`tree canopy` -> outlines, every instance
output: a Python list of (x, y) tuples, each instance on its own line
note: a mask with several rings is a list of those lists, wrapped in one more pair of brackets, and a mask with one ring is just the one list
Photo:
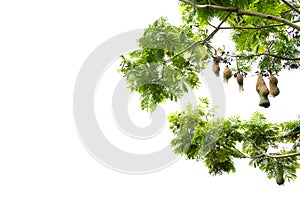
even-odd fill
[[(299, 68), (300, 62), (300, 1), (294, 0), (179, 0), (180, 13), (182, 17), (182, 23), (178, 26), (172, 25), (165, 16), (160, 18), (146, 28), (143, 35), (138, 41), (140, 48), (122, 56), (122, 61), (120, 71), (124, 74), (130, 90), (137, 92), (141, 95), (141, 108), (153, 112), (157, 106), (167, 100), (176, 101), (191, 89), (196, 89), (200, 87), (200, 74), (202, 70), (210, 65), (217, 77), (220, 73), (220, 63), (225, 65), (223, 73), (224, 84), (233, 76), (236, 80), (241, 92), (243, 89), (243, 80), (249, 72), (257, 73), (257, 79), (256, 90), (260, 97), (259, 105), (266, 108), (270, 106), (268, 95), (277, 96), (281, 92), (277, 86), (278, 80), (276, 76), (283, 70), (294, 70)], [(171, 142), (175, 153), (185, 156), (189, 159), (202, 160), (208, 168), (210, 174), (215, 175), (235, 171), (234, 158), (249, 159), (250, 165), (266, 172), (268, 177), (276, 179), (277, 184), (281, 185), (286, 180), (294, 180), (296, 176), (296, 171), (300, 166), (298, 157), (300, 144), (300, 118), (293, 121), (283, 122), (279, 124), (268, 122), (263, 114), (255, 112), (249, 120), (242, 120), (238, 115), (230, 118), (216, 118), (207, 98), (200, 98), (198, 108), (189, 106), (182, 112), (176, 112), (169, 116), (170, 127), (175, 137)], [(230, 39), (236, 45), (234, 50), (228, 49), (222, 44), (215, 46), (211, 42), (215, 35), (222, 29), (231, 30)], [(269, 76), (269, 86), (265, 81)]]

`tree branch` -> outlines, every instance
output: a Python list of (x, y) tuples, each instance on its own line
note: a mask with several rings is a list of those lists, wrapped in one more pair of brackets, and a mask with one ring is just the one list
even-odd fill
[(293, 10), (299, 14), (300, 14), (300, 10), (295, 7), (297, 6), (294, 6), (288, 2), (284, 0), (281, 0), (281, 1), (291, 8)]
[(241, 58), (249, 58), (254, 57), (265, 56), (269, 56), (283, 60), (291, 60), (295, 61), (300, 60), (300, 58), (292, 58), (286, 57), (276, 54), (266, 53), (267, 52), (258, 54), (240, 55), (226, 55), (230, 57)]
[[(280, 59), (285, 60), (290, 60), (295, 61), (300, 60), (300, 58), (295, 58), (285, 57), (280, 55), (268, 53), (264, 52), (266, 53), (255, 54), (243, 55), (233, 55), (227, 54), (226, 56), (232, 57), (235, 58), (246, 58), (257, 57), (262, 56), (266, 55), (264, 56), (269, 56)], [(207, 47), (210, 48), (214, 49), (216, 51), (218, 51), (218, 50), (209, 44), (207, 44)], [(222, 52), (219, 51), (221, 54)]]
[(296, 153), (287, 154), (277, 155), (263, 154), (265, 156), (271, 158), (286, 158), (291, 157), (300, 156), (300, 152), (296, 152)]
[(192, 44), (185, 49), (180, 52), (171, 58), (165, 61), (165, 63), (171, 62), (173, 59), (179, 56), (195, 46), (200, 44), (204, 44), (208, 42), (218, 31), (223, 23), (226, 21), (229, 16), (230, 16), (231, 12), (229, 12), (222, 21), (208, 37), (202, 40), (196, 42)]
[[(281, 23), (279, 24), (274, 24), (262, 26), (260, 26), (254, 27), (256, 26), (250, 27), (239, 26), (225, 27), (220, 27), (220, 29), (253, 29), (257, 30), (261, 29), (270, 28), (282, 26), (285, 26), (285, 24)], [(213, 25), (209, 22), (206, 23), (210, 24), (208, 25), (214, 28), (215, 28), (217, 27)], [(300, 22), (300, 20), (297, 20), (295, 21), (292, 22), (295, 23)]]
[(243, 158), (255, 159), (263, 157), (263, 156), (271, 158), (286, 158), (291, 157), (300, 156), (300, 152), (293, 153), (289, 154), (275, 155), (267, 154), (260, 151), (262, 153), (256, 156), (252, 157), (242, 152), (235, 148), (234, 149), (234, 150), (229, 148), (225, 148), (232, 151), (236, 153), (237, 154), (238, 154)]
[(296, 136), (300, 134), (300, 132), (291, 132), (284, 135), (278, 136), (265, 136), (265, 138), (270, 139), (278, 139), (291, 138), (295, 138), (295, 135), (297, 139), (298, 137)]
[(255, 158), (259, 158), (265, 156), (271, 158), (285, 158), (297, 156), (300, 156), (300, 152), (293, 153), (289, 154), (275, 155), (268, 154), (259, 149), (256, 145), (252, 143), (252, 144), (256, 150), (260, 152), (262, 154), (254, 157)]
[(244, 154), (246, 157), (245, 158), (255, 159), (263, 157), (263, 156), (275, 159), (276, 158), (286, 158), (291, 157), (300, 156), (300, 152), (296, 152), (296, 153), (287, 154), (277, 155), (272, 155), (264, 153), (263, 153), (259, 155), (252, 157)]
[(221, 11), (230, 12), (234, 12), (241, 15), (245, 15), (257, 17), (270, 20), (276, 21), (284, 24), (294, 28), (298, 30), (300, 30), (300, 26), (289, 21), (283, 18), (278, 17), (271, 15), (266, 14), (252, 11), (248, 11), (240, 8), (234, 7), (227, 7), (212, 5), (201, 5), (189, 0), (178, 0), (200, 9), (216, 10)]

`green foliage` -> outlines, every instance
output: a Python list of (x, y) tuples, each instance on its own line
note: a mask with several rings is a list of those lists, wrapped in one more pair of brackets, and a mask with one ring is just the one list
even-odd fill
[[(228, 65), (235, 60), (237, 64), (236, 69), (230, 68), (235, 72), (240, 69), (245, 77), (248, 72), (260, 71), (278, 74), (282, 70), (286, 68), (291, 69), (299, 68), (300, 62), (300, 28), (296, 23), (300, 21), (299, 9), (300, 5), (298, 1), (288, 0), (289, 5), (280, 0), (179, 0), (180, 13), (182, 17), (182, 24), (178, 26), (171, 25), (165, 17), (160, 18), (146, 28), (143, 35), (139, 40), (139, 48), (123, 56), (120, 70), (124, 75), (130, 90), (141, 94), (141, 108), (153, 112), (157, 106), (167, 100), (176, 101), (190, 90), (197, 89), (200, 85), (200, 79), (199, 72), (206, 67), (211, 58), (216, 54), (222, 57), (221, 62)], [(237, 116), (229, 118), (215, 118), (213, 112), (210, 108), (208, 99), (200, 99), (201, 104), (195, 108), (189, 106), (182, 112), (175, 112), (168, 117), (171, 129), (175, 137), (171, 142), (175, 153), (185, 156), (189, 159), (202, 160), (208, 168), (211, 175), (220, 175), (224, 173), (235, 172), (234, 159), (250, 159), (249, 164), (266, 172), (268, 178), (274, 178), (279, 185), (283, 184), (285, 180), (295, 180), (299, 163), (298, 159), (300, 148), (300, 119), (293, 121), (277, 124), (268, 122), (263, 114), (255, 112), (250, 120), (242, 120)], [(230, 38), (235, 44), (235, 50), (227, 53), (224, 46), (212, 47), (211, 40), (220, 29), (229, 29), (231, 33)]]
[[(175, 112), (169, 116), (170, 127), (175, 137), (171, 142), (175, 153), (185, 156), (189, 159), (202, 160), (209, 170), (209, 173), (213, 175), (219, 175), (236, 171), (233, 160), (236, 158), (243, 159), (248, 159), (250, 166), (257, 167), (266, 173), (268, 178), (275, 178), (278, 184), (282, 184), (286, 180), (290, 181), (296, 179), (296, 171), (300, 166), (298, 158), (300, 133), (300, 119), (279, 124), (268, 122), (265, 116), (258, 112), (254, 112), (252, 116), (249, 120), (242, 120), (237, 116), (227, 118), (214, 118), (213, 110), (209, 109), (208, 102), (202, 103), (198, 107), (193, 109), (190, 105), (182, 112)], [(289, 147), (285, 147), (289, 143)]]
[[(167, 99), (173, 100), (177, 101), (184, 93), (188, 92), (189, 88), (193, 89), (198, 88), (200, 84), (198, 70), (195, 66), (199, 67), (198, 62), (207, 52), (206, 47), (200, 46), (191, 49), (184, 54), (185, 55), (175, 56), (175, 55), (185, 49), (194, 42), (199, 40), (199, 35), (191, 31), (191, 28), (187, 26), (176, 27), (169, 24), (166, 18), (160, 18), (146, 29), (142, 38), (139, 39), (139, 45), (141, 49), (134, 51), (123, 57), (122, 68), (119, 70), (124, 73), (129, 87), (132, 91), (136, 91), (141, 94), (141, 105), (142, 109), (153, 111), (159, 103), (163, 103)], [(196, 32), (205, 35), (200, 29)], [(165, 61), (169, 58), (170, 62)]]
[(245, 122), (241, 125), (241, 128), (244, 133), (244, 136), (243, 151), (247, 153), (252, 157), (254, 157), (261, 154), (262, 152), (266, 153), (267, 152), (270, 145), (274, 146), (272, 142), (274, 141), (270, 140), (266, 140), (267, 137), (278, 136), (280, 131), (278, 125), (267, 122), (265, 116), (258, 112), (255, 112), (252, 116), (250, 120)]
[[(168, 117), (168, 121), (171, 122), (170, 128), (176, 137), (176, 138), (171, 141), (171, 145), (175, 147), (174, 152), (182, 155), (187, 154), (190, 158), (194, 157), (193, 154), (197, 151), (193, 147), (189, 147), (192, 145), (195, 134), (195, 130), (200, 130), (197, 128), (206, 126), (206, 121), (208, 117), (212, 116), (212, 110), (209, 109), (209, 101), (205, 98), (199, 99), (202, 103), (194, 110), (191, 105), (187, 105), (185, 112), (176, 112), (172, 114)], [(197, 143), (201, 142), (201, 133), (197, 131), (197, 137), (196, 141)]]
[[(226, 65), (228, 54), (224, 54), (225, 49), (215, 48), (211, 46), (210, 39), (214, 36), (207, 33), (214, 19), (224, 20), (226, 12), (222, 11), (207, 9), (198, 9), (194, 6), (182, 2), (179, 4), (182, 17), (182, 25), (178, 26), (171, 25), (165, 17), (158, 19), (146, 29), (143, 35), (138, 41), (140, 49), (134, 51), (122, 57), (123, 61), (120, 70), (125, 76), (130, 89), (141, 94), (141, 108), (153, 112), (158, 104), (163, 103), (168, 99), (176, 101), (191, 89), (199, 88), (200, 82), (198, 71), (207, 66), (208, 62), (204, 57), (211, 57), (218, 52), (223, 54), (223, 61)], [(242, 15), (234, 12), (224, 21), (231, 29), (231, 38), (235, 45), (234, 58), (237, 58), (238, 67), (243, 71), (248, 72), (255, 70), (254, 65), (261, 71), (267, 70), (277, 74), (286, 66), (290, 69), (299, 67), (299, 61), (292, 58), (299, 58), (300, 36), (300, 30), (293, 29), (284, 24), (256, 16)], [(234, 7), (277, 17), (292, 22), (300, 19), (299, 15), (295, 14), (287, 5), (278, 0), (251, 1), (247, 0), (196, 0), (190, 2), (195, 2), (201, 5), (211, 4), (212, 5), (227, 7)]]
[[(231, 39), (235, 42), (237, 55), (256, 55), (265, 53), (276, 54), (289, 58), (295, 58), (300, 56), (299, 51), (299, 37), (292, 37), (291, 32), (293, 30), (285, 26), (276, 26), (280, 23), (275, 23), (274, 21), (252, 16), (242, 15), (232, 13), (230, 17), (226, 22), (232, 28)], [(203, 0), (195, 0), (198, 4), (203, 5), (209, 4), (214, 5), (228, 7), (234, 7), (244, 9), (249, 11), (267, 14), (285, 19), (292, 22), (300, 19), (299, 14), (295, 14), (287, 5), (278, 0), (267, 0), (261, 1), (257, 0), (253, 1), (247, 0), (238, 1), (232, 0), (217, 0), (213, 1)], [(221, 20), (224, 16), (224, 12), (206, 9), (197, 9), (193, 6), (184, 3), (180, 3), (182, 19), (185, 24), (198, 24), (204, 28), (211, 24), (212, 19), (217, 18)], [(245, 58), (241, 57), (239, 60), (240, 66), (251, 66), (253, 62), (258, 62), (259, 70), (271, 70), (277, 73), (281, 71), (282, 67), (285, 63), (290, 64), (297, 63), (294, 61), (292, 62), (275, 58), (264, 54), (259, 61), (256, 56)]]

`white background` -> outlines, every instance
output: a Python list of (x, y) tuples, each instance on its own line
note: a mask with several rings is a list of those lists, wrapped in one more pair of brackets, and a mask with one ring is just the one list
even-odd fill
[[(203, 164), (181, 159), (170, 167), (157, 173), (137, 176), (118, 173), (103, 166), (91, 157), (82, 145), (76, 131), (72, 113), (72, 95), (76, 78), (83, 62), (96, 47), (109, 38), (122, 32), (145, 27), (162, 15), (167, 16), (173, 21), (177, 21), (178, 15), (177, 1), (165, 0), (140, 1), (136, 0), (119, 1), (69, 1), (65, 0), (41, 1), (36, 0), (22, 1), (13, 0), (0, 2), (0, 141), (0, 199), (133, 199), (215, 199), (219, 198), (244, 199), (264, 198), (279, 199), (295, 197), (300, 185), (300, 179), (279, 188), (273, 180), (268, 180), (265, 174), (248, 166), (246, 162), (237, 162), (237, 173), (218, 177), (209, 176)], [(254, 110), (260, 110), (273, 121), (281, 121), (293, 119), (300, 113), (298, 88), (300, 75), (296, 73), (282, 73), (279, 80), (281, 95), (271, 100), (271, 106), (268, 110), (257, 107), (258, 97), (255, 91), (255, 78), (245, 79), (245, 93), (239, 94), (234, 80), (230, 80), (229, 86), (226, 86), (227, 104), (226, 110), (228, 115), (239, 113), (244, 117), (249, 117)]]

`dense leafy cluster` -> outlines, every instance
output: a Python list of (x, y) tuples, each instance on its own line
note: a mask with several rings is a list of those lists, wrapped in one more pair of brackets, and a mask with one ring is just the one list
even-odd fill
[(141, 105), (142, 109), (153, 111), (159, 103), (163, 103), (167, 99), (175, 100), (176, 101), (187, 92), (189, 87), (192, 89), (198, 88), (200, 84), (198, 72), (194, 66), (198, 66), (199, 69), (199, 61), (204, 54), (207, 54), (205, 47), (199, 46), (190, 49), (183, 55), (175, 56), (177, 53), (182, 51), (192, 44), (200, 39), (200, 35), (204, 37), (208, 36), (199, 28), (196, 35), (189, 26), (183, 26), (177, 27), (173, 26), (167, 22), (166, 18), (160, 18), (146, 29), (142, 38), (139, 39), (139, 43), (140, 49), (134, 51), (123, 57), (122, 68), (119, 70), (124, 73), (129, 87), (133, 91), (138, 91), (141, 95)]
[[(261, 98), (259, 105), (267, 108), (270, 104), (267, 99), (269, 94), (276, 97), (279, 93), (278, 81), (274, 76), (284, 69), (298, 69), (300, 64), (300, 2), (295, 0), (178, 0), (183, 23), (179, 27), (171, 24), (163, 17), (157, 20), (146, 29), (142, 37), (138, 40), (139, 48), (123, 56), (120, 71), (124, 74), (129, 88), (141, 95), (141, 108), (153, 112), (158, 105), (168, 100), (176, 101), (191, 89), (197, 89), (200, 85), (200, 72), (211, 60), (213, 72), (218, 76), (220, 71), (219, 62), (228, 65), (234, 65), (230, 69), (226, 66), (227, 73), (223, 76), (226, 81), (233, 75), (237, 80), (240, 90), (243, 91), (243, 80), (249, 72), (257, 72), (258, 78), (256, 89)], [(203, 160), (210, 173), (214, 175), (226, 172), (235, 172), (234, 158), (243, 158), (250, 159), (250, 165), (257, 167), (266, 172), (269, 178), (275, 178), (278, 185), (283, 184), (285, 180), (293, 180), (296, 176), (296, 171), (299, 166), (298, 160), (300, 143), (299, 139), (300, 127), (300, 120), (277, 124), (269, 123), (261, 113), (255, 112), (249, 121), (242, 120), (238, 117), (215, 119), (207, 99), (201, 99), (201, 103), (198, 108), (194, 109), (190, 106), (183, 112), (177, 112), (168, 117), (175, 137), (170, 144), (175, 148), (175, 153), (185, 155), (190, 159)], [(225, 45), (213, 46), (211, 41), (221, 29), (231, 30), (230, 40), (234, 42), (236, 48), (232, 50)], [(269, 75), (269, 89), (262, 79)]]
[(278, 124), (268, 122), (264, 115), (256, 111), (249, 120), (242, 120), (237, 116), (226, 118), (214, 118), (213, 109), (209, 109), (209, 105), (207, 99), (199, 99), (202, 101), (196, 109), (189, 106), (182, 112), (175, 112), (169, 116), (170, 127), (175, 137), (170, 143), (174, 148), (175, 153), (185, 156), (189, 159), (202, 160), (208, 168), (211, 175), (220, 175), (225, 172), (235, 172), (235, 168), (233, 160), (236, 158), (243, 159), (249, 159), (249, 164), (254, 167), (257, 167), (267, 173), (268, 178), (275, 178), (278, 184), (283, 184), (285, 180), (294, 180), (296, 177), (296, 171), (300, 166), (299, 160), (296, 157), (300, 155), (299, 151), (300, 145), (300, 118), (296, 120)]

